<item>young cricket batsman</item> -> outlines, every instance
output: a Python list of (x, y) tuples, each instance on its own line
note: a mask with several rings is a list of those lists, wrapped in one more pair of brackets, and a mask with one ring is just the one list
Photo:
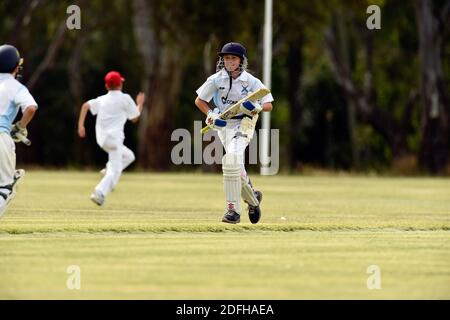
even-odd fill
[(262, 192), (254, 189), (246, 172), (244, 162), (244, 153), (253, 136), (259, 112), (264, 111), (271, 111), (273, 98), (270, 93), (260, 99), (259, 103), (247, 100), (240, 105), (240, 112), (235, 116), (227, 120), (220, 119), (219, 114), (256, 90), (265, 88), (261, 81), (246, 71), (247, 65), (246, 48), (241, 44), (233, 42), (224, 45), (219, 55), (217, 64), (216, 73), (209, 77), (206, 81), (196, 92), (198, 96), (195, 101), (196, 106), (207, 116), (205, 122), (210, 128), (218, 131), (218, 135), (225, 149), (225, 154), (222, 160), (222, 165), (225, 200), (225, 213), (222, 222), (235, 224), (240, 222), (241, 209), (240, 200), (241, 196), (248, 205), (248, 213), (250, 222), (256, 224), (260, 220), (261, 214), (260, 204), (262, 199)]
[[(33, 117), (38, 107), (36, 102), (26, 87), (15, 79), (20, 77), (23, 60), (15, 47), (6, 44), (0, 46), (0, 218), (4, 213), (8, 205), (14, 197), (16, 192), (16, 184), (25, 172), (23, 169), (16, 170), (16, 161), (15, 146), (14, 142), (24, 141), (28, 135), (27, 126)], [(18, 113), (20, 108), (22, 112), (22, 118), (14, 124), (12, 124)]]
[(112, 191), (118, 182), (123, 170), (131, 164), (135, 159), (134, 153), (124, 145), (124, 126), (127, 119), (136, 122), (141, 114), (145, 100), (145, 95), (141, 91), (136, 98), (136, 104), (128, 94), (122, 92), (124, 79), (118, 71), (111, 71), (105, 75), (105, 86), (108, 91), (108, 93), (86, 102), (82, 105), (78, 123), (78, 133), (80, 138), (84, 138), (86, 134), (84, 125), (86, 116), (88, 111), (97, 116), (95, 129), (96, 131), (96, 140), (98, 144), (104, 151), (108, 153), (108, 161), (105, 168), (102, 172), (104, 176), (91, 195), (90, 198), (94, 203), (100, 206), (104, 204), (106, 196)]

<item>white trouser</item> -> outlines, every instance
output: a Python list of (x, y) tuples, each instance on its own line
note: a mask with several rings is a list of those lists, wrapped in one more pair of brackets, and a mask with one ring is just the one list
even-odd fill
[[(225, 154), (231, 154), (239, 156), (244, 160), (244, 156), (245, 150), (249, 144), (253, 136), (254, 132), (254, 125), (256, 122), (257, 118), (254, 118), (253, 123), (249, 126), (245, 126), (245, 128), (241, 128), (244, 120), (227, 120), (227, 125), (224, 129), (218, 130), (218, 135), (225, 149)], [(243, 178), (247, 178), (247, 171), (246, 173), (244, 162), (240, 163), (241, 169), (241, 174)], [(250, 120), (244, 117), (245, 121)]]
[(101, 147), (104, 151), (108, 153), (108, 162), (106, 166), (106, 174), (100, 182), (95, 188), (96, 192), (99, 192), (105, 196), (114, 189), (120, 178), (122, 171), (135, 160), (134, 154), (130, 149), (123, 145), (123, 139), (114, 137), (107, 137), (105, 141)]
[(222, 163), (222, 167), (224, 178), (224, 184), (225, 202), (226, 210), (234, 210), (240, 214), (240, 196), (242, 196), (246, 202), (254, 206), (260, 205), (254, 194), (253, 188), (250, 183), (245, 167), (245, 151), (253, 136), (257, 117), (251, 119), (246, 117), (242, 120), (228, 120), (225, 128), (218, 131), (219, 137), (225, 148), (225, 155)]
[(15, 149), (15, 145), (9, 133), (0, 133), (0, 199), (0, 217), (5, 213), (6, 207), (12, 198), (11, 196), (12, 190), (10, 186), (14, 180), (14, 176), (16, 160)]
[(16, 163), (15, 144), (11, 137), (9, 133), (0, 133), (0, 187), (3, 186), (12, 184), (14, 180), (14, 175)]

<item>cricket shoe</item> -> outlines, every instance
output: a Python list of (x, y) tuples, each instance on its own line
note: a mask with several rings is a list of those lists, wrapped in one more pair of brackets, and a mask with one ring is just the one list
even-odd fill
[(104, 204), (105, 200), (105, 196), (99, 192), (95, 191), (95, 192), (91, 194), (90, 199), (96, 204), (100, 206), (102, 206)]
[(248, 205), (248, 211), (249, 219), (252, 224), (255, 224), (259, 222), (261, 215), (261, 210), (260, 206), (262, 199), (262, 192), (255, 190), (254, 193), (259, 203), (259, 205), (257, 206), (253, 206), (249, 204)]
[(233, 210), (229, 210), (224, 216), (222, 220), (222, 222), (234, 224), (236, 224), (240, 222), (240, 216), (238, 213)]
[(0, 217), (3, 215), (12, 199), (15, 197), (17, 190), (17, 184), (20, 179), (25, 175), (25, 170), (21, 169), (17, 169), (14, 174), (13, 181), (14, 182), (10, 185), (4, 186), (5, 187), (0, 187)]

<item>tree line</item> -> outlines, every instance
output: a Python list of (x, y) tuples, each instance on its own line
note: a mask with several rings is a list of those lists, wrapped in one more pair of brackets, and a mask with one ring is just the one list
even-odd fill
[[(306, 165), (349, 170), (384, 169), (396, 166), (410, 166), (434, 174), (448, 173), (449, 160), (450, 116), (449, 95), (450, 57), (449, 32), (450, 0), (376, 1), (381, 10), (381, 29), (369, 30), (366, 25), (368, 1), (358, 0), (348, 1), (330, 0), (324, 1), (274, 0), (273, 17), (273, 41), (272, 90), (275, 100), (271, 127), (280, 129), (280, 158), (282, 169), (296, 171)], [(140, 0), (95, 0), (61, 1), (33, 0), (17, 1), (7, 0), (0, 3), (2, 43), (12, 44), (19, 48), (25, 60), (23, 80), (41, 107), (29, 129), (33, 145), (29, 149), (19, 145), (18, 161), (45, 166), (76, 167), (97, 166), (104, 162), (105, 156), (95, 144), (94, 118), (90, 117), (87, 124), (88, 138), (85, 142), (76, 137), (76, 121), (81, 103), (104, 93), (103, 75), (113, 68), (126, 76), (125, 91), (133, 95), (142, 89), (149, 99), (138, 127), (126, 127), (127, 143), (137, 151), (137, 166), (142, 169), (163, 170), (176, 169), (170, 160), (171, 134), (175, 128), (193, 129), (193, 120), (204, 120), (203, 115), (194, 107), (195, 91), (215, 69), (216, 56), (222, 45), (230, 41), (239, 41), (247, 47), (250, 71), (261, 78), (262, 72), (264, 7), (262, 1)], [(78, 5), (81, 15), (81, 29), (67, 29), (68, 5)]]

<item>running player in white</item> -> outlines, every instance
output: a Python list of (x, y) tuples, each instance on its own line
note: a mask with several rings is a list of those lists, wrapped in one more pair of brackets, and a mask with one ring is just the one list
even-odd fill
[(261, 81), (246, 71), (247, 65), (246, 49), (239, 43), (232, 42), (223, 46), (218, 59), (216, 73), (209, 77), (205, 83), (196, 91), (198, 96), (195, 101), (196, 106), (207, 116), (206, 124), (217, 131), (225, 150), (225, 154), (222, 161), (226, 211), (222, 221), (234, 224), (239, 223), (241, 211), (240, 200), (241, 196), (248, 205), (248, 212), (251, 223), (255, 224), (260, 220), (261, 212), (260, 203), (262, 199), (262, 193), (254, 189), (246, 172), (244, 162), (244, 153), (253, 136), (259, 112), (264, 111), (271, 111), (273, 98), (271, 94), (266, 95), (257, 104), (247, 100), (241, 106), (241, 113), (230, 119), (225, 121), (218, 118), (220, 113), (252, 92), (265, 87)]
[(123, 144), (125, 136), (124, 133), (124, 126), (127, 119), (136, 122), (141, 114), (145, 100), (145, 95), (141, 92), (136, 96), (136, 104), (129, 95), (122, 92), (124, 79), (119, 72), (111, 71), (105, 77), (105, 85), (108, 93), (95, 99), (89, 100), (82, 105), (78, 123), (78, 133), (81, 138), (85, 138), (86, 134), (84, 125), (86, 116), (89, 110), (93, 115), (97, 115), (96, 124), (96, 140), (98, 144), (104, 151), (108, 153), (108, 160), (105, 173), (102, 179), (95, 189), (90, 198), (93, 202), (100, 206), (104, 204), (106, 195), (112, 191), (118, 182), (122, 172), (126, 168), (135, 160), (135, 156), (133, 152)]
[[(15, 146), (14, 142), (20, 142), (19, 135), (26, 138), (28, 133), (26, 128), (33, 117), (37, 108), (36, 102), (26, 87), (16, 80), (21, 70), (23, 61), (17, 49), (10, 45), (1, 45), (0, 48), (0, 218), (4, 213), (7, 206), (14, 197), (16, 192), (16, 183), (26, 172), (22, 169), (16, 170), (16, 161)], [(18, 113), (19, 109), (23, 112), (20, 120), (14, 124), (12, 124)]]

